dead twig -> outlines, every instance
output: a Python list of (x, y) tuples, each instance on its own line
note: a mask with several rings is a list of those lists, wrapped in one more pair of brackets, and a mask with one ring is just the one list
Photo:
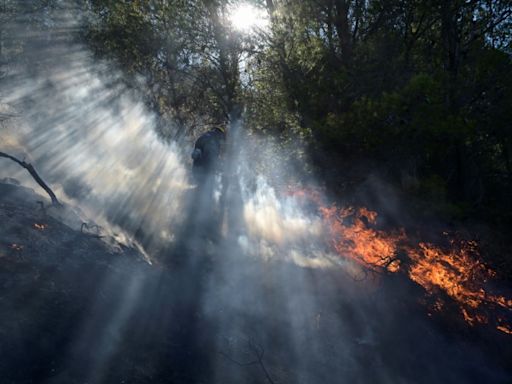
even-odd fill
[[(102, 227), (98, 225), (94, 224), (88, 224), (84, 222), (83, 222), (81, 226), (81, 233), (84, 234), (100, 239), (105, 237), (107, 236), (101, 235), (101, 233)], [(90, 231), (95, 229), (97, 233), (94, 233), (90, 232)], [(89, 232), (84, 231), (85, 228)]]
[(242, 367), (254, 365), (259, 365), (263, 372), (267, 380), (271, 384), (275, 384), (275, 383), (267, 369), (263, 361), (265, 351), (261, 345), (257, 345), (252, 339), (248, 339), (248, 345), (249, 351), (255, 356), (255, 360), (253, 360), (246, 362), (240, 362), (221, 351), (220, 354), (230, 361)]
[(238, 365), (243, 367), (248, 366), (254, 365), (260, 363), (256, 360), (247, 362), (242, 362), (238, 361), (231, 357), (227, 354), (223, 352), (220, 352), (220, 354), (228, 360)]
[(7, 158), (15, 162), (27, 170), (34, 179), (47, 193), (50, 197), (53, 205), (61, 207), (62, 205), (57, 198), (55, 194), (51, 189), (42, 179), (31, 164), (25, 162), (3, 152), (0, 152), (0, 157)]

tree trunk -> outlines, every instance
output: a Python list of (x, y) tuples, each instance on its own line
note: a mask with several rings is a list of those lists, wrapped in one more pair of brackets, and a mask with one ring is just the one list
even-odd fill
[(267, 10), (271, 18), (273, 18), (275, 10), (275, 6), (273, 2), (273, 0), (266, 0), (266, 4)]
[(444, 58), (444, 67), (448, 77), (448, 89), (446, 102), (450, 110), (456, 111), (457, 107), (457, 102), (455, 93), (459, 67), (460, 47), (460, 37), (458, 32), (457, 19), (458, 8), (454, 1), (441, 1), (441, 19), (442, 23), (441, 30), (443, 44), (445, 53)]
[(232, 49), (234, 48), (229, 46), (228, 36), (219, 15), (220, 6), (209, 4), (209, 10), (213, 28), (214, 37), (217, 44), (219, 59), (219, 68), (220, 74), (224, 87), (223, 100), (219, 100), (224, 107), (224, 112), (226, 120), (230, 120), (237, 106), (236, 97), (239, 80), (238, 57), (237, 52)]
[(352, 37), (350, 32), (349, 15), (349, 5), (347, 1), (343, 0), (335, 0), (335, 25), (341, 51), (342, 56), (342, 60), (345, 65), (350, 65), (352, 61)]
[[(453, 116), (457, 116), (459, 107), (456, 93), (459, 67), (460, 47), (460, 38), (458, 30), (457, 19), (460, 8), (456, 0), (441, 1), (440, 11), (441, 13), (441, 35), (444, 51), (444, 67), (447, 77), (447, 89), (445, 97), (445, 102), (447, 108)], [(454, 158), (455, 166), (455, 184), (454, 186), (456, 199), (465, 200), (468, 195), (466, 179), (466, 161), (465, 156), (466, 154), (464, 142), (458, 137), (453, 137)]]

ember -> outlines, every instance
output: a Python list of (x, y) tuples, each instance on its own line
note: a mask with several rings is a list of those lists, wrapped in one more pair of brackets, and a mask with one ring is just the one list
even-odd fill
[(23, 250), (23, 246), (15, 243), (14, 243), (10, 245), (10, 248), (15, 251), (19, 252)]
[(496, 328), (501, 331), (507, 334), (511, 334), (512, 336), (512, 328), (502, 325), (498, 325)]

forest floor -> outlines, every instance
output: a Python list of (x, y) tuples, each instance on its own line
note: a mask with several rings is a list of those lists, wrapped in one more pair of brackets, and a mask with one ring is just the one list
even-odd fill
[(42, 208), (38, 201), (47, 201), (28, 188), (0, 182), (0, 373), (1, 383), (280, 383), (512, 383), (512, 349), (509, 336), (486, 327), (469, 328), (464, 322), (448, 316), (429, 317), (424, 307), (417, 302), (422, 293), (416, 285), (398, 275), (379, 281), (355, 282), (339, 271), (303, 268), (283, 262), (266, 262), (246, 256), (234, 243), (213, 244), (207, 240), (194, 249), (176, 248), (168, 252), (182, 256), (183, 264), (149, 265), (139, 251), (68, 225), (69, 221)]

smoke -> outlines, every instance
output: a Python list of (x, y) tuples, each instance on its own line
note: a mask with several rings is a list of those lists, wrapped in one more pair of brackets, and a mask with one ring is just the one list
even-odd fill
[[(98, 295), (82, 320), (69, 354), (88, 360), (88, 365), (66, 358), (62, 362), (66, 378), (85, 372), (91, 383), (114, 381), (125, 375), (127, 365), (137, 365), (142, 360), (150, 373), (143, 377), (148, 382), (173, 379), (169, 366), (183, 373), (182, 382), (261, 382), (292, 383), (364, 383), (499, 382), (507, 375), (472, 345), (450, 338), (433, 325), (413, 301), (413, 287), (398, 278), (390, 283), (370, 279), (356, 281), (360, 268), (331, 251), (320, 214), (285, 192), (303, 178), (308, 164), (287, 158), (291, 148), (245, 133), (242, 121), (231, 122), (222, 172), (200, 188), (194, 188), (189, 178), (191, 142), (163, 143), (156, 134), (156, 117), (146, 108), (138, 95), (124, 86), (121, 74), (112, 63), (98, 61), (85, 46), (49, 33), (45, 44), (27, 52), (28, 57), (2, 81), (0, 100), (3, 110), (20, 116), (3, 123), (0, 148), (30, 160), (61, 197), (85, 212), (74, 224), (77, 230), (81, 220), (91, 220), (143, 243), (151, 257), (171, 266), (176, 259), (185, 259), (175, 272), (137, 267), (103, 276), (93, 294)], [(360, 195), (389, 210), (388, 217), (401, 218), (399, 201), (377, 181), (371, 179)], [(2, 164), (0, 177), (14, 177), (37, 188), (15, 165)], [(62, 18), (66, 29), (75, 26), (66, 10)], [(24, 42), (34, 37), (14, 24)], [(319, 183), (311, 176), (307, 183), (316, 187)]]
[[(3, 80), (0, 97), (1, 105), (5, 111), (16, 111), (16, 117), (4, 122), (2, 129), (2, 149), (32, 163), (43, 177), (65, 201), (80, 207), (91, 220), (106, 227), (117, 226), (132, 235), (138, 232), (140, 240), (148, 244), (154, 241), (171, 240), (173, 235), (172, 227), (182, 219), (182, 197), (190, 187), (183, 154), (177, 143), (167, 145), (158, 139), (154, 129), (155, 119), (135, 95), (122, 85), (121, 75), (112, 65), (95, 61), (92, 55), (85, 47), (73, 42), (49, 40), (43, 47), (27, 52), (26, 60), (19, 59), (19, 68)], [(2, 164), (2, 176), (17, 178), (37, 188), (24, 171), (11, 164)], [(26, 36), (17, 36), (23, 41)]]

